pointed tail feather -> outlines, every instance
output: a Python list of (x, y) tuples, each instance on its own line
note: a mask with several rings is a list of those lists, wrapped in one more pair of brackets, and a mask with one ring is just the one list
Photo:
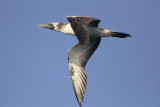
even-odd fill
[(129, 34), (128, 34), (120, 32), (112, 32), (109, 34), (113, 37), (124, 38), (129, 37), (133, 37)]

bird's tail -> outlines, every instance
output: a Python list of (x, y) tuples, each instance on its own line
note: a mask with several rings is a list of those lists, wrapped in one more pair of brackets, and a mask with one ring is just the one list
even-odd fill
[(108, 35), (111, 35), (113, 37), (124, 38), (129, 37), (133, 37), (129, 34), (128, 34), (120, 32), (112, 32)]

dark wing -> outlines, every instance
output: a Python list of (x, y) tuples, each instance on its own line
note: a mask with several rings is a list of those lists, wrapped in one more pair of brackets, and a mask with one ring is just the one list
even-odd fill
[(68, 50), (67, 54), (69, 63), (70, 74), (71, 76), (72, 82), (76, 96), (77, 99), (80, 106), (80, 107), (82, 106), (83, 98), (84, 100), (84, 95), (86, 91), (87, 81), (87, 76), (85, 72), (85, 66), (87, 62), (91, 56), (97, 48), (100, 42), (101, 38), (92, 38), (94, 39), (90, 39), (89, 44), (85, 49), (79, 42), (75, 45), (75, 46)]
[(79, 16), (68, 16), (67, 18), (71, 24), (71, 26), (80, 43), (85, 47), (89, 44), (89, 41), (90, 33), (87, 28), (87, 26), (93, 26), (97, 27), (100, 21), (99, 19), (91, 18), (93, 17)]

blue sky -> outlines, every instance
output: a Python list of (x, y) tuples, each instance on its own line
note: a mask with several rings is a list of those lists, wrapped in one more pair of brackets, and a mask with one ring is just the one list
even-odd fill
[(0, 107), (79, 107), (73, 89), (68, 67), (67, 50), (73, 46), (78, 41), (75, 37), (39, 27), (36, 25), (45, 24), (52, 22), (68, 22), (66, 16), (76, 15), (81, 16), (90, 16), (101, 19), (99, 26), (113, 30), (128, 33), (129, 33), (134, 37), (125, 39), (115, 38), (103, 38), (99, 47), (89, 61), (86, 67), (86, 72), (88, 76), (88, 80), (87, 93), (86, 91), (83, 107), (160, 107), (160, 26), (160, 13), (159, 15), (160, 7), (160, 0), (99, 0), (95, 1), (91, 0), (78, 0), (80, 1), (72, 0), (0, 0), (0, 15), (1, 13), (0, 22)]

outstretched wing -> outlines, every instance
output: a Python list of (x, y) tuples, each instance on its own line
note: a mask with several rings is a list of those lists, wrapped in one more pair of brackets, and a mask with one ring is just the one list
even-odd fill
[(71, 24), (71, 26), (80, 43), (84, 46), (82, 47), (86, 47), (89, 43), (90, 32), (88, 31), (87, 26), (93, 26), (97, 27), (100, 21), (99, 19), (91, 18), (93, 17), (81, 16), (68, 16), (67, 18)]
[(87, 76), (85, 72), (85, 66), (91, 56), (97, 48), (100, 42), (101, 38), (91, 38), (89, 42), (89, 44), (86, 48), (82, 46), (80, 42), (78, 42), (75, 46), (68, 50), (67, 54), (69, 63), (70, 74), (71, 76), (72, 82), (76, 96), (77, 99), (80, 106), (80, 107), (82, 106), (83, 98), (84, 100), (84, 95), (86, 91), (87, 81)]

